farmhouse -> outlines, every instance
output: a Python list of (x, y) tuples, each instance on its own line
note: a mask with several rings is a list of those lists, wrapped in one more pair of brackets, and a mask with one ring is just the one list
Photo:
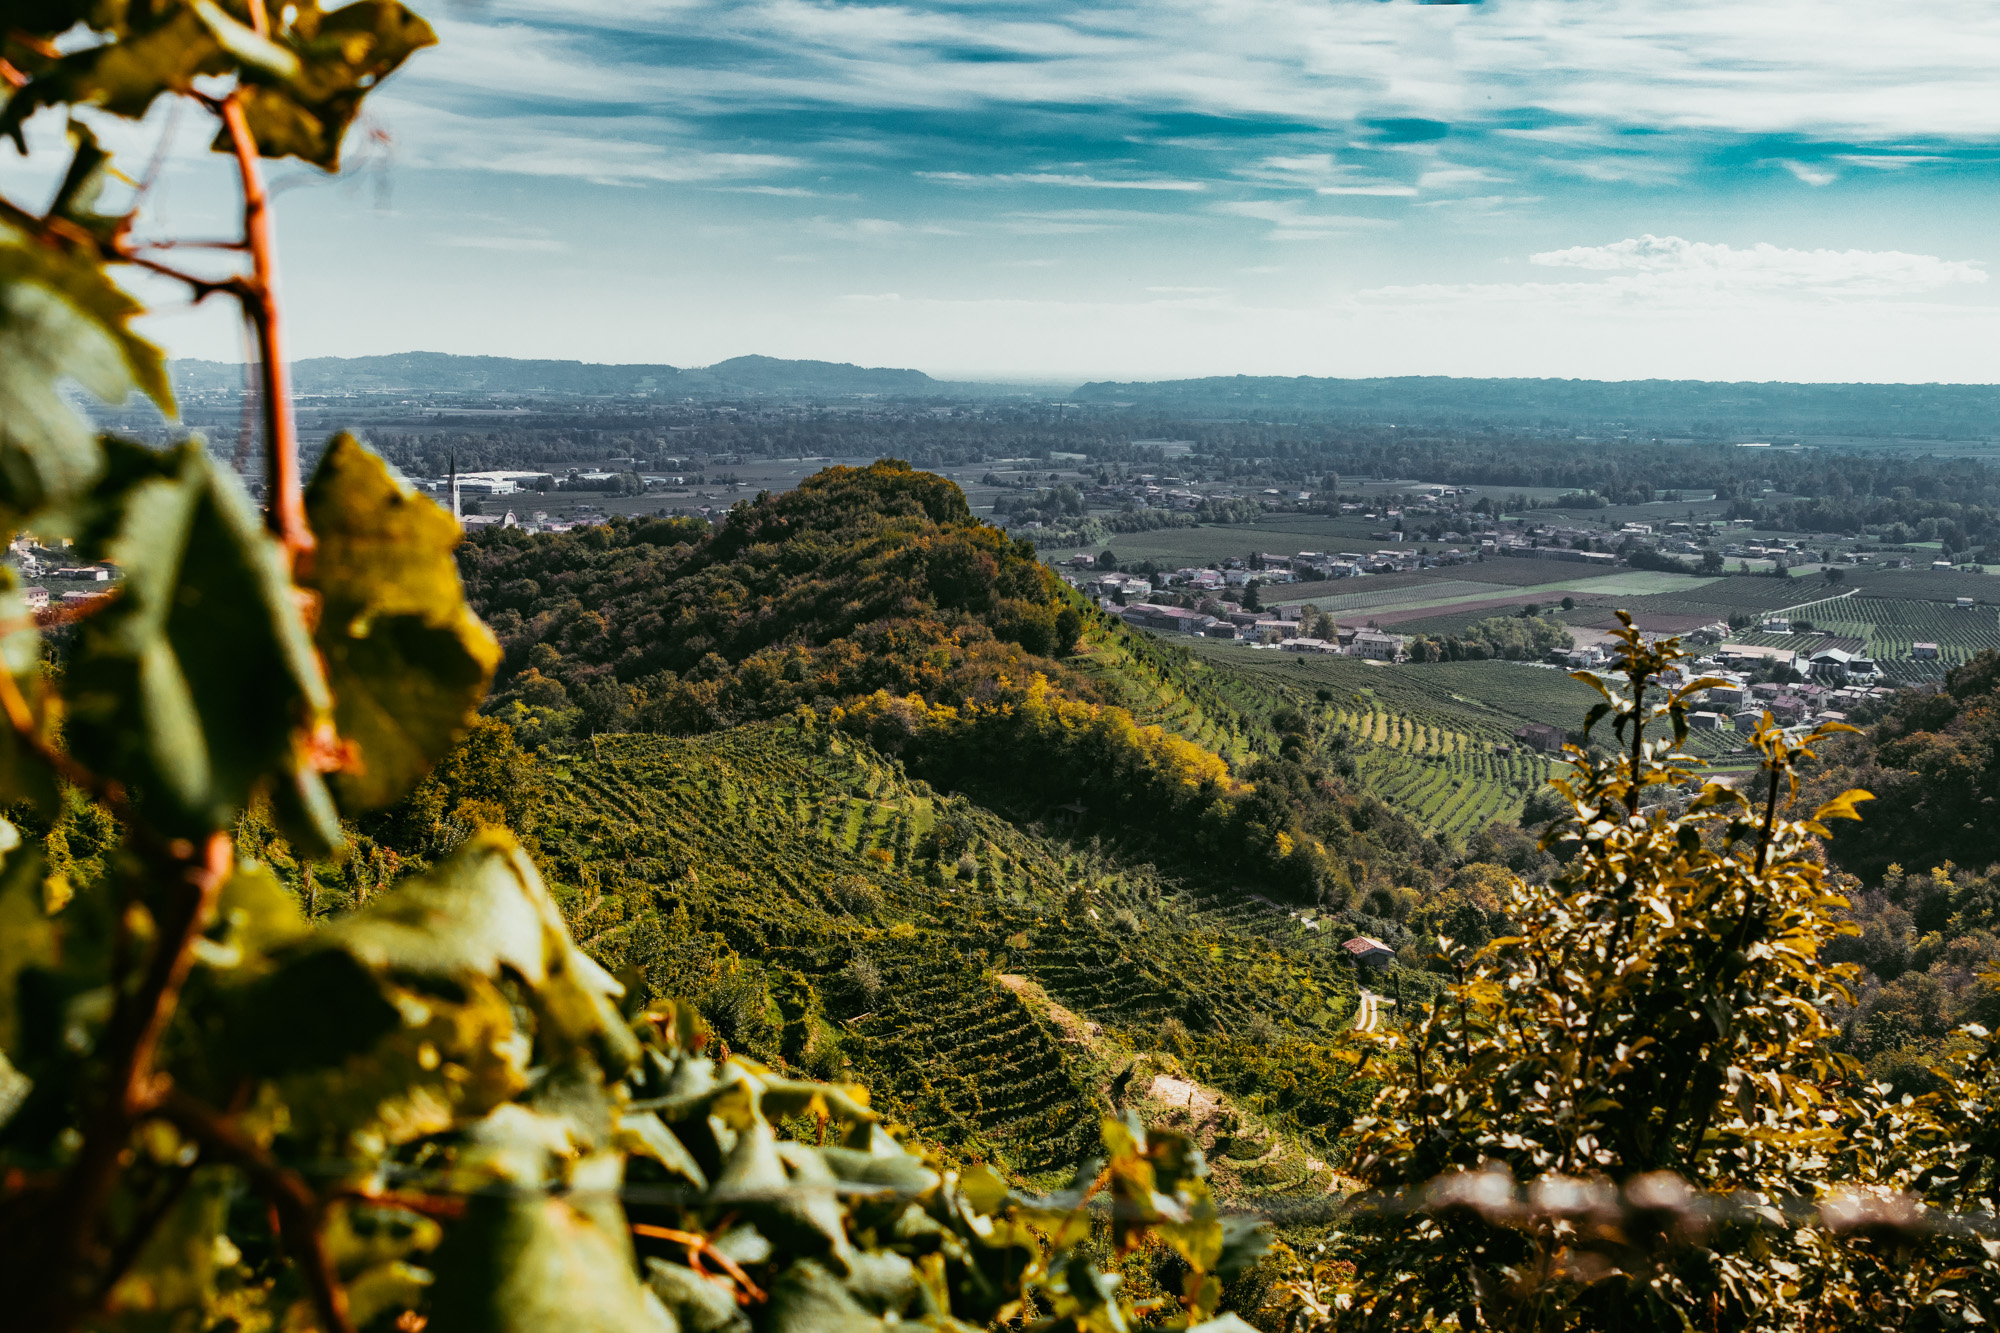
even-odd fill
[(1342, 947), (1357, 965), (1385, 969), (1395, 957), (1394, 950), (1381, 941), (1368, 936), (1356, 936), (1344, 942)]
[(1514, 739), (1522, 744), (1547, 753), (1559, 753), (1562, 749), (1567, 737), (1561, 728), (1545, 723), (1528, 723), (1514, 732)]

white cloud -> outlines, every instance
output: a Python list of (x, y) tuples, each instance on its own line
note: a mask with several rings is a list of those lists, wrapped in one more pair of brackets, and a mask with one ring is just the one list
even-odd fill
[(1781, 166), (1802, 182), (1810, 186), (1821, 187), (1834, 183), (1840, 178), (1837, 173), (1816, 165), (1792, 159), (1779, 159), (1776, 164)]
[(1263, 221), (1272, 224), (1269, 239), (1287, 241), (1323, 239), (1359, 229), (1382, 227), (1391, 225), (1380, 219), (1341, 215), (1317, 214), (1310, 212), (1306, 203), (1294, 199), (1233, 201), (1214, 205), (1212, 211), (1222, 215)]
[(1363, 183), (1359, 184), (1317, 187), (1316, 193), (1327, 196), (1357, 196), (1412, 197), (1419, 193), (1418, 187), (1389, 183)]
[(958, 184), (981, 185), (1047, 185), (1067, 187), (1150, 191), (1197, 192), (1207, 189), (1200, 181), (1157, 179), (1103, 178), (1087, 174), (1036, 172), (1008, 173), (982, 175), (955, 171), (920, 171), (913, 174), (920, 178)]
[(1425, 170), (1419, 178), (1418, 188), (1422, 190), (1454, 189), (1462, 186), (1499, 183), (1504, 182), (1506, 178), (1486, 168), (1473, 166), (1461, 166), (1441, 163)]
[(1785, 249), (1765, 242), (1744, 248), (1649, 235), (1600, 246), (1582, 246), (1530, 255), (1530, 262), (1540, 266), (1677, 275), (1726, 286), (1802, 289), (1832, 294), (1901, 295), (1954, 285), (1986, 283), (1988, 275), (1982, 263), (1895, 251)]
[[(1024, 3), (1018, 6), (824, 3), (817, 0), (693, 0), (674, 4), (561, 3), (500, 3), (496, 22), (443, 21), (444, 50), (423, 56), (410, 77), (427, 85), (703, 114), (725, 108), (843, 106), (891, 109), (964, 109), (999, 105), (1193, 111), (1337, 125), (1362, 117), (1439, 119), (1460, 128), (1485, 123), (1554, 141), (1593, 132), (1564, 130), (1562, 123), (1881, 141), (1942, 137), (1980, 143), (2000, 134), (2000, 98), (1992, 97), (1992, 70), (2000, 64), (2000, 10), (1983, 0), (1936, 0), (1924, 6), (1884, 6), (1877, 0), (1682, 0), (1524, 0), (1481, 6), (1426, 6), (1354, 0), (1112, 0), (1090, 4)], [(696, 39), (688, 57), (662, 59), (661, 43), (620, 40), (633, 33)], [(1548, 116), (1547, 126), (1523, 125), (1523, 112)]]
[(1989, 274), (1980, 262), (1892, 251), (1786, 249), (1767, 243), (1744, 247), (1647, 235), (1604, 245), (1574, 247), (1529, 255), (1529, 262), (1540, 267), (1573, 269), (1603, 276), (1593, 281), (1433, 284), (1380, 287), (1364, 294), (1372, 300), (1517, 304), (1545, 308), (1612, 306), (1639, 309), (1717, 308), (1724, 306), (1792, 307), (1805, 303), (1906, 302), (1952, 288), (1986, 283)]
[(1840, 154), (1835, 158), (1843, 164), (1885, 171), (1899, 171), (1910, 166), (1942, 162), (1949, 159), (1937, 154), (1903, 154), (1871, 153), (1867, 154)]

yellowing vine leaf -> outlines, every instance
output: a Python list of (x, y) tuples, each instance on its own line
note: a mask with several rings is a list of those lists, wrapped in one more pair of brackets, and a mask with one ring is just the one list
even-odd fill
[(316, 639), (333, 686), (337, 730), (358, 749), (358, 762), (335, 778), (336, 791), (346, 808), (373, 809), (393, 803), (447, 750), (469, 723), (500, 659), (499, 644), (467, 607), (452, 552), (459, 539), (459, 525), (439, 507), (401, 482), (380, 459), (344, 433), (332, 440), (306, 493), (307, 514), (319, 544), (309, 584), (323, 599)]

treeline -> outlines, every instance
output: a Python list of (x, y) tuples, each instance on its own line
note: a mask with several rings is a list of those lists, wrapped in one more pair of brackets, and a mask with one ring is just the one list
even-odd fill
[(2000, 656), (1989, 649), (1949, 673), (1940, 689), (1908, 691), (1868, 733), (1830, 748), (1827, 767), (1812, 782), (1812, 796), (1855, 786), (1875, 793), (1859, 821), (1838, 824), (1828, 843), (1830, 857), (1848, 876), (1849, 916), (1861, 933), (1835, 941), (1829, 957), (1862, 967), (1854, 1002), (1835, 1013), (1844, 1049), (1869, 1063), (1870, 1071), (1913, 1093), (1935, 1090), (1926, 1069), (1944, 1053), (1956, 1028), (1965, 1023), (2000, 1024), (2000, 887), (2000, 825), (1991, 814), (2000, 804)]
[(1416, 636), (1408, 647), (1412, 661), (1426, 662), (1502, 659), (1512, 661), (1540, 661), (1553, 651), (1574, 647), (1574, 637), (1559, 619), (1537, 616), (1492, 617), (1473, 624), (1456, 634)]

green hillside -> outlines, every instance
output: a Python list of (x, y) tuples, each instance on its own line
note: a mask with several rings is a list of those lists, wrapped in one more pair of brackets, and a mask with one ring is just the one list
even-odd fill
[(541, 792), (529, 817), (543, 864), (579, 940), (610, 967), (642, 967), (653, 990), (693, 998), (732, 1047), (821, 1076), (854, 1077), (872, 1088), (878, 1106), (928, 1139), (1045, 1184), (1057, 1183), (1094, 1144), (1098, 1117), (1113, 1101), (1148, 1101), (1158, 1077), (1241, 1097), (1206, 1116), (1206, 1135), (1256, 1147), (1234, 1183), (1241, 1192), (1324, 1191), (1333, 1181), (1293, 1140), (1325, 1144), (1366, 1100), (1329, 1048), (1355, 1011), (1355, 973), (1336, 947), (1343, 935), (1257, 898), (1208, 894), (1048, 829), (1021, 828), (966, 800), (938, 793), (862, 743), (782, 721), (690, 739), (608, 736), (541, 764)]

